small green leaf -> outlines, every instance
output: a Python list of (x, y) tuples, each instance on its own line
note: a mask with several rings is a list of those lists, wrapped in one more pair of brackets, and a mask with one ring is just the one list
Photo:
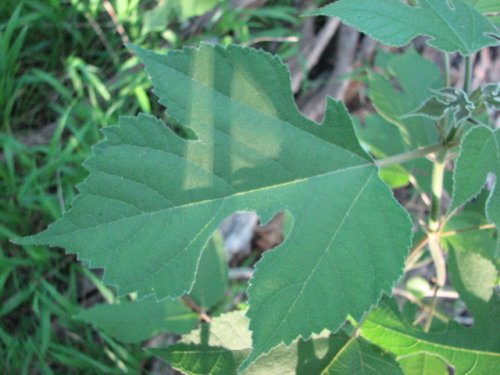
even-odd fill
[[(500, 359), (498, 338), (495, 342), (491, 340), (483, 340), (484, 331), (471, 328), (465, 328), (454, 322), (449, 323), (444, 331), (424, 333), (420, 328), (411, 325), (403, 320), (394, 301), (391, 305), (384, 303), (370, 314), (364, 323), (361, 332), (362, 336), (374, 344), (399, 356), (403, 356), (423, 352), (429, 352), (441, 357), (454, 368), (457, 374), (469, 374), (474, 375), (495, 374), (500, 372)], [(490, 334), (495, 335), (496, 331)]]
[(448, 364), (443, 358), (438, 355), (428, 352), (418, 352), (418, 353), (401, 356), (397, 358), (403, 371), (404, 375), (449, 375)]
[(492, 109), (492, 110), (496, 110), (500, 109), (500, 83), (495, 83), (497, 84), (491, 84), (487, 85), (482, 89), (483, 95), (486, 105)]
[[(466, 133), (462, 140), (460, 148), (460, 153), (454, 171), (454, 176), (453, 195), (451, 209), (452, 210), (462, 205), (478, 194), (484, 186), (487, 178), (490, 173), (496, 176), (497, 181), (491, 192), (485, 208), (487, 217), (499, 230), (500, 226), (500, 192), (498, 186), (498, 180), (500, 177), (500, 129), (492, 130), (484, 126), (476, 126)], [(495, 258), (500, 255), (500, 240), (498, 239)]]
[(194, 299), (201, 308), (208, 309), (224, 298), (225, 292), (228, 286), (228, 271), (227, 260), (222, 236), (219, 231), (215, 231), (204, 250), (200, 259), (195, 283), (189, 296)]
[(449, 107), (446, 102), (439, 100), (436, 96), (432, 96), (424, 102), (421, 107), (420, 107), (412, 113), (406, 116), (409, 117), (413, 115), (423, 115), (428, 117), (434, 120), (440, 119), (444, 117)]
[(108, 334), (124, 342), (131, 343), (139, 342), (157, 335), (161, 333), (170, 332), (181, 334), (187, 333), (195, 327), (198, 321), (198, 316), (189, 309), (180, 301), (167, 299), (162, 301), (157, 302), (153, 295), (138, 301), (122, 301), (118, 304), (100, 304), (79, 313), (75, 317), (91, 323)]
[[(280, 345), (267, 354), (263, 356), (240, 373), (246, 375), (279, 374), (281, 375), (304, 374), (402, 374), (394, 357), (358, 337), (349, 337), (343, 331), (331, 336), (326, 332), (307, 341), (299, 340), (295, 342), (289, 347)], [(163, 349), (150, 349), (151, 352), (166, 360), (172, 367), (186, 374), (208, 374), (217, 375), (236, 374), (240, 365), (251, 349), (250, 332), (248, 328), (248, 321), (241, 312), (233, 312), (214, 319), (210, 325), (205, 324), (200, 328), (183, 337), (182, 342)]]
[(321, 15), (335, 17), (365, 33), (384, 44), (394, 46), (403, 46), (419, 35), (429, 36), (428, 44), (438, 49), (448, 52), (459, 52), (464, 55), (469, 55), (484, 47), (497, 45), (498, 41), (491, 35), (498, 35), (498, 30), (490, 21), (464, 0), (418, 0), (418, 5), (410, 6), (398, 0), (340, 0), (324, 7), (307, 13), (307, 15)]

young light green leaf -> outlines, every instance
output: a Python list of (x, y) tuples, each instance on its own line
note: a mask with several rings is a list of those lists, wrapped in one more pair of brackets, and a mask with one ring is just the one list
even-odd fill
[(190, 296), (201, 307), (205, 309), (209, 309), (224, 298), (225, 292), (228, 286), (228, 272), (227, 259), (224, 246), (224, 241), (219, 231), (215, 231), (203, 252), (199, 262), (198, 270), (196, 274), (196, 280), (191, 291)]
[[(484, 186), (487, 178), (490, 173), (496, 176), (497, 181), (492, 189), (490, 196), (486, 204), (486, 214), (489, 220), (496, 225), (498, 230), (500, 227), (500, 192), (498, 186), (498, 180), (500, 177), (500, 129), (494, 130), (484, 126), (477, 126), (468, 131), (463, 138), (460, 147), (460, 153), (454, 171), (454, 176), (453, 195), (451, 209), (454, 209), (462, 205), (478, 194)], [(500, 238), (497, 243), (496, 258), (500, 253)]]
[(500, 83), (497, 83), (493, 84), (489, 84), (484, 87), (483, 87), (482, 91), (483, 95), (486, 105), (492, 109), (493, 110), (499, 110), (500, 108)]
[(156, 301), (153, 295), (138, 301), (122, 301), (118, 304), (100, 304), (88, 309), (84, 310), (74, 317), (91, 323), (108, 334), (124, 342), (131, 343), (137, 343), (162, 333), (169, 332), (180, 334), (186, 333), (192, 330), (196, 325), (199, 319), (196, 313), (194, 313), (181, 302), (177, 300), (172, 300), (166, 299), (162, 301)]
[(426, 116), (434, 120), (441, 119), (449, 112), (453, 113), (455, 124), (470, 117), (476, 108), (475, 104), (471, 101), (467, 95), (463, 90), (455, 88), (445, 88), (433, 92), (433, 95), (427, 99), (421, 106), (404, 117), (409, 117), (417, 115), (421, 115)]
[(428, 352), (438, 355), (454, 368), (457, 374), (469, 374), (473, 375), (494, 374), (500, 372), (500, 358), (498, 342), (483, 339), (484, 331), (461, 327), (456, 322), (451, 322), (445, 331), (424, 333), (422, 330), (403, 320), (395, 304), (389, 305), (385, 303), (371, 313), (363, 325), (361, 333), (363, 337), (374, 344), (399, 356), (414, 354), (421, 352)]
[(459, 52), (464, 55), (469, 55), (484, 47), (497, 45), (498, 41), (493, 35), (498, 35), (498, 29), (484, 16), (464, 0), (418, 0), (418, 5), (412, 6), (405, 4), (399, 0), (340, 0), (319, 9), (307, 13), (307, 15), (320, 15), (338, 17), (344, 22), (365, 33), (384, 44), (394, 46), (403, 46), (419, 35), (429, 36), (428, 44), (438, 49), (448, 52)]
[[(356, 141), (349, 115), (341, 103), (329, 99), (325, 122), (320, 126), (300, 114), (293, 100), (288, 70), (278, 59), (266, 53), (246, 48), (203, 45), (162, 55), (132, 47), (145, 64), (161, 103), (167, 107), (169, 114), (196, 133), (197, 140), (182, 140), (155, 118), (147, 116), (121, 118), (120, 126), (105, 129), (107, 140), (95, 147), (95, 155), (85, 163), (90, 173), (70, 211), (43, 233), (20, 241), (25, 244), (46, 244), (63, 247), (90, 261), (91, 266), (105, 268), (105, 281), (119, 287), (120, 294), (136, 291), (141, 295), (153, 293), (158, 297), (183, 295), (191, 289), (201, 253), (208, 239), (224, 218), (237, 211), (256, 210), (264, 223), (277, 212), (287, 210), (294, 216), (294, 227), (282, 246), (264, 255), (257, 268), (249, 293), (254, 349), (246, 365), (281, 342), (290, 343), (299, 336), (307, 337), (326, 328), (336, 332), (349, 313), (357, 320), (378, 301), (382, 292), (390, 293), (392, 286), (401, 274), (411, 235), (411, 224), (406, 212), (394, 199), (390, 190), (377, 176), (378, 170)], [(344, 138), (340, 142), (336, 132), (342, 133)]]
[(397, 358), (403, 371), (404, 375), (449, 375), (450, 373), (447, 362), (441, 356), (428, 352), (418, 352), (418, 353), (401, 356)]
[[(358, 337), (349, 337), (343, 331), (331, 336), (326, 332), (307, 341), (299, 340), (295, 342), (289, 347), (280, 345), (267, 354), (261, 357), (240, 374), (247, 375), (278, 374), (282, 375), (309, 374), (402, 374), (400, 369), (394, 357)], [(188, 374), (208, 374), (217, 375), (236, 374), (239, 366), (251, 349), (250, 334), (248, 327), (248, 321), (241, 312), (237, 312), (223, 315), (219, 318), (215, 318), (210, 326), (206, 325), (183, 338), (181, 343), (173, 345), (164, 349), (152, 349), (151, 352), (166, 360), (174, 368)], [(234, 342), (239, 339), (238, 343)]]

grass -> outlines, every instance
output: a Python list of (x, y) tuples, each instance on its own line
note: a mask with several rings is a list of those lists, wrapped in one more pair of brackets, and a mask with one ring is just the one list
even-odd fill
[[(298, 11), (291, 6), (291, 1), (270, 1), (266, 7), (249, 12), (230, 10), (225, 3), (211, 21), (201, 29), (195, 29), (175, 10), (162, 21), (169, 21), (169, 28), (148, 30), (146, 12), (155, 6), (156, 1), (122, 0), (109, 1), (57, 0), (2, 0), (0, 4), (0, 335), (0, 373), (42, 373), (143, 373), (151, 364), (150, 358), (136, 345), (124, 345), (72, 317), (82, 308), (100, 301), (113, 298), (113, 291), (107, 288), (96, 275), (60, 249), (15, 246), (8, 239), (38, 232), (63, 214), (78, 191), (73, 187), (87, 176), (81, 163), (91, 154), (91, 146), (102, 138), (100, 128), (115, 124), (120, 115), (133, 115), (140, 111), (160, 114), (161, 110), (149, 94), (150, 85), (137, 60), (123, 47), (124, 39), (151, 49), (167, 49), (196, 44), (201, 41), (228, 43), (250, 43), (263, 36), (290, 36), (289, 28), (299, 25)], [(294, 54), (295, 45), (284, 43), (276, 51), (284, 56)]]

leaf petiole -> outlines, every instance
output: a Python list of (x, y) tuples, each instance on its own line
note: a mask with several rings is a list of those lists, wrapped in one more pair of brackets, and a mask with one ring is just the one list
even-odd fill
[(445, 145), (441, 144), (441, 143), (423, 147), (403, 153), (395, 155), (385, 158), (374, 161), (374, 164), (379, 167), (385, 167), (405, 163), (409, 161), (415, 160), (425, 156), (436, 152), (443, 151), (456, 146), (459, 142), (450, 142)]

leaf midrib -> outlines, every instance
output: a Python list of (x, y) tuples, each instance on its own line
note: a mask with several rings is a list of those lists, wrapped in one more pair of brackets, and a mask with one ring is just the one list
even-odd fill
[[(146, 212), (142, 212), (138, 214), (90, 226), (85, 227), (81, 227), (75, 230), (70, 231), (72, 234), (106, 225), (113, 224), (143, 216), (151, 216), (171, 211), (184, 209), (196, 206), (219, 201), (223, 204), (226, 200), (249, 194), (257, 193), (261, 191), (284, 188), (288, 185), (295, 185), (307, 182), (313, 179), (319, 179), (355, 169), (367, 167), (372, 167), (373, 163), (367, 163), (336, 170), (308, 177), (292, 180), (277, 184), (244, 191), (229, 195), (217, 198), (204, 200), (173, 207), (164, 208), (156, 211)], [(52, 235), (48, 238), (56, 238), (66, 236), (68, 232), (56, 235)], [(32, 236), (27, 239), (36, 237), (37, 236)], [(67, 212), (69, 214), (73, 209)]]

